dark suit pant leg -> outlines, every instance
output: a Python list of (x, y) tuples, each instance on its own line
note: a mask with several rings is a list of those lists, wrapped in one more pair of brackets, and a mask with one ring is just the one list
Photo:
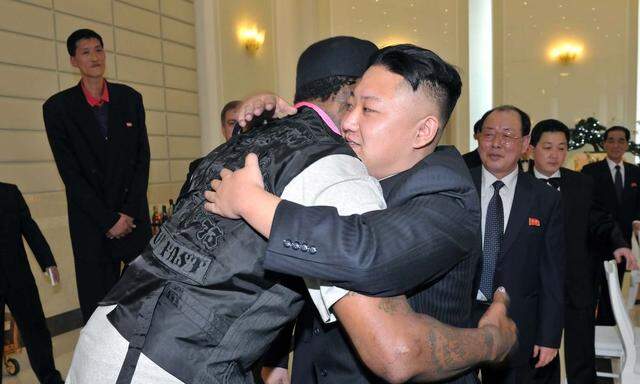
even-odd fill
[(534, 370), (525, 364), (524, 366), (499, 368), (493, 367), (485, 367), (481, 368), (482, 380), (481, 379), (482, 384), (530, 384), (535, 383), (533, 376)]
[(88, 321), (98, 304), (118, 281), (120, 274), (120, 262), (102, 262), (86, 261), (75, 258), (75, 264), (76, 278), (79, 301), (84, 323)]
[(595, 325), (594, 312), (592, 308), (572, 308), (566, 307), (565, 313), (564, 347), (567, 379), (569, 384), (593, 384), (596, 378), (595, 371), (595, 350), (594, 346), (595, 332)]
[[(610, 298), (610, 294), (604, 268), (600, 266), (597, 280), (599, 288), (598, 311), (596, 321), (596, 325), (608, 325), (606, 326), (616, 325), (615, 319), (612, 308)], [(617, 265), (618, 271), (619, 284), (622, 284), (622, 282), (626, 268), (626, 261), (624, 258), (621, 263)]]
[(60, 374), (56, 369), (54, 363), (51, 336), (46, 324), (45, 319), (37, 289), (35, 285), (30, 284), (20, 289), (13, 289), (6, 294), (6, 303), (15, 319), (32, 368), (39, 381), (44, 384), (63, 383)]
[(534, 369), (533, 378), (533, 382), (537, 384), (560, 384), (561, 371), (559, 354), (550, 363), (545, 366), (540, 368)]
[[(4, 292), (0, 290), (0, 326), (2, 327), (2, 331), (0, 334), (0, 360), (5, 361), (1, 358), (4, 356), (4, 331), (5, 309), (5, 301)], [(0, 367), (0, 384), (2, 383), (2, 367)]]

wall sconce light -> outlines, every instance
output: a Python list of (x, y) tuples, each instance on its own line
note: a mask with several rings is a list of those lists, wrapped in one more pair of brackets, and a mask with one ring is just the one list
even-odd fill
[(245, 48), (249, 53), (253, 54), (263, 45), (265, 37), (265, 30), (259, 30), (255, 25), (251, 27), (243, 27), (239, 28), (238, 35), (240, 41)]
[(583, 46), (579, 44), (575, 43), (563, 43), (558, 45), (557, 45), (550, 50), (550, 55), (551, 59), (565, 65), (571, 64), (577, 60), (582, 54), (583, 50)]

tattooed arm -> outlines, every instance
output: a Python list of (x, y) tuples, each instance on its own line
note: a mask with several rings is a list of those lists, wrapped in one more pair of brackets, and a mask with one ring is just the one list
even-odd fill
[(460, 373), (482, 362), (499, 361), (504, 358), (515, 342), (516, 338), (515, 324), (506, 316), (507, 297), (499, 292), (494, 297), (494, 303), (480, 321), (479, 328), (468, 329), (451, 327), (425, 315), (413, 312), (405, 297), (379, 298), (350, 293), (335, 304), (333, 308), (342, 325), (347, 332), (361, 359), (375, 374), (392, 383), (402, 383), (410, 380), (419, 382), (440, 380)]

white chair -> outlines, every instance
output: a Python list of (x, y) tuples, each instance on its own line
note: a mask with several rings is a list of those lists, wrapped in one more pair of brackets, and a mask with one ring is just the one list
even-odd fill
[[(640, 283), (640, 270), (635, 270), (630, 272), (630, 285), (627, 297), (626, 307), (629, 312), (634, 308), (636, 301), (637, 296)], [(636, 259), (640, 263), (640, 246), (638, 242), (638, 237), (634, 234), (631, 240), (632, 247), (632, 251)]]
[[(624, 303), (618, 279), (616, 262), (613, 260), (603, 262), (605, 269), (612, 307), (617, 325), (617, 327), (596, 327), (596, 349), (600, 348), (600, 352), (609, 353), (609, 355), (600, 355), (596, 352), (597, 355), (605, 357), (620, 357), (620, 366), (619, 373), (615, 374), (604, 374), (598, 371), (598, 376), (605, 377), (614, 377), (619, 378), (621, 384), (635, 384), (640, 383), (640, 346), (636, 341), (634, 329), (628, 312)], [(616, 331), (622, 351), (620, 356), (620, 351), (613, 340), (613, 330)]]
[(627, 301), (626, 306), (627, 311), (631, 311), (634, 307), (636, 302), (637, 297), (640, 283), (640, 270), (635, 270), (630, 272), (630, 285), (627, 297)]

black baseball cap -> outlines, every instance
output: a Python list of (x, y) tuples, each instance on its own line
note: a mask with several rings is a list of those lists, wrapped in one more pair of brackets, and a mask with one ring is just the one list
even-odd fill
[(296, 90), (298, 90), (304, 85), (313, 81), (333, 76), (361, 77), (368, 66), (370, 56), (378, 50), (377, 46), (370, 41), (348, 36), (337, 36), (316, 42), (308, 47), (301, 55), (297, 63), (296, 76)]

